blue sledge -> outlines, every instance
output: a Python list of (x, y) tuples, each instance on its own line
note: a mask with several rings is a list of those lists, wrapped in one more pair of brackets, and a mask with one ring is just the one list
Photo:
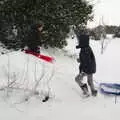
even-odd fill
[(100, 89), (101, 93), (111, 95), (120, 95), (120, 84), (114, 83), (101, 83), (100, 85)]

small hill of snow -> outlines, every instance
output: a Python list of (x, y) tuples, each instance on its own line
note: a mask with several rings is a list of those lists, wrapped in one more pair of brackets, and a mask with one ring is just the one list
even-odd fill
[[(51, 56), (55, 58), (54, 64), (51, 64), (44, 61), (40, 60), (34, 56), (28, 55), (20, 51), (13, 52), (0, 56), (0, 79), (1, 81), (0, 86), (4, 85), (5, 87), (8, 83), (13, 81), (12, 87), (17, 86), (15, 87), (29, 88), (32, 90), (41, 76), (42, 76), (42, 73), (45, 73), (44, 78), (41, 80), (39, 85), (36, 90), (41, 91), (41, 87), (44, 95), (44, 91), (50, 94), (50, 99), (45, 103), (41, 101), (41, 93), (36, 95), (31, 95), (31, 92), (26, 93), (26, 90), (21, 92), (9, 90), (5, 89), (0, 91), (0, 113), (1, 111), (0, 118), (2, 120), (60, 120), (100, 120), (104, 120), (108, 119), (111, 120), (115, 120), (119, 119), (120, 103), (120, 98), (115, 96), (110, 96), (104, 95), (99, 92), (97, 97), (82, 98), (82, 93), (80, 88), (75, 82), (74, 78), (78, 73), (78, 65), (79, 65), (76, 61), (77, 54), (79, 53), (79, 49), (77, 52), (75, 48), (76, 40), (74, 39), (68, 39), (68, 46), (62, 50), (50, 48), (46, 50), (41, 47), (41, 53), (45, 55)], [(94, 80), (95, 84), (98, 89), (99, 83), (104, 82), (120, 83), (119, 70), (120, 62), (120, 53), (119, 55), (120, 47), (120, 41), (117, 37), (117, 39), (112, 39), (106, 43), (108, 43), (105, 49), (103, 54), (101, 54), (101, 41), (96, 41), (90, 40), (90, 44), (95, 54), (97, 65), (97, 71), (94, 75)], [(24, 96), (29, 95), (30, 97), (27, 101), (23, 101)], [(8, 77), (8, 72), (9, 74), (9, 80)]]

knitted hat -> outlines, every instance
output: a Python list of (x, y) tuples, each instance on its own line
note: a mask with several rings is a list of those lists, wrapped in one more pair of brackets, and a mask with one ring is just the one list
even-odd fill
[(83, 48), (89, 46), (89, 35), (81, 34), (82, 35), (77, 35), (79, 46), (81, 48)]

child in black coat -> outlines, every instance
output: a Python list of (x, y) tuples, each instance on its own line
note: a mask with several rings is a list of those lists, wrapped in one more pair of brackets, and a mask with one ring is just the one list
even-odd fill
[(40, 53), (40, 48), (38, 47), (42, 45), (42, 36), (41, 38), (42, 34), (43, 27), (44, 27), (42, 23), (37, 23), (39, 24), (35, 24), (31, 25), (30, 30), (29, 30), (27, 34), (26, 32), (26, 35), (23, 40), (22, 48), (23, 48), (26, 46), (28, 47), (26, 48), (33, 52), (38, 53)]
[(97, 94), (97, 89), (96, 91), (93, 83), (93, 75), (96, 71), (96, 63), (94, 55), (92, 50), (90, 46), (89, 45), (89, 35), (83, 34), (79, 35), (78, 33), (77, 37), (78, 41), (79, 44), (76, 46), (76, 50), (77, 49), (81, 48), (80, 55), (79, 53), (79, 58), (77, 60), (80, 64), (79, 69), (79, 73), (76, 77), (75, 80), (83, 91), (83, 94), (87, 96), (89, 96), (87, 84), (83, 83), (82, 80), (83, 82), (83, 77), (86, 76), (87, 76), (88, 85), (90, 86), (91, 92), (93, 96), (96, 96)]

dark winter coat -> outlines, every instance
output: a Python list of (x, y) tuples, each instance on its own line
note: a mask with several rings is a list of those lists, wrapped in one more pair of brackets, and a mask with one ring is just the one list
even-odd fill
[(38, 30), (37, 28), (38, 28), (37, 24), (34, 25), (32, 25), (30, 31), (29, 30), (27, 34), (26, 32), (26, 35), (24, 39), (24, 46), (26, 46), (31, 50), (35, 52), (37, 52), (39, 44), (41, 47), (41, 34)]
[(79, 68), (80, 72), (85, 72), (87, 74), (92, 74), (96, 72), (96, 63), (94, 54), (90, 46), (89, 45), (89, 35), (83, 35), (85, 34), (81, 35), (77, 35), (78, 43), (80, 43), (76, 46), (77, 50), (78, 48), (82, 48), (81, 49), (79, 56), (79, 60), (80, 64)]
[(80, 68), (79, 66), (80, 72), (85, 72), (87, 74), (92, 74), (96, 72), (96, 64), (95, 57), (91, 48), (90, 47), (90, 46), (82, 48), (81, 47), (81, 51), (79, 56), (80, 58)]

